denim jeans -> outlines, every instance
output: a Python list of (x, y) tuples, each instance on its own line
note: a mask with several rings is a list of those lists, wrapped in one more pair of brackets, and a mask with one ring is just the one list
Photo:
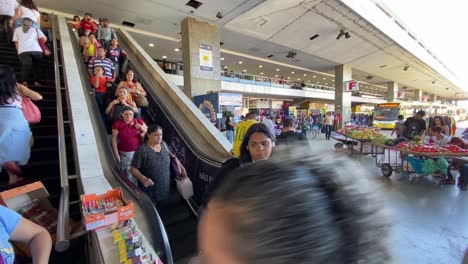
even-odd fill
[(234, 133), (234, 131), (232, 130), (226, 130), (225, 133), (226, 133), (226, 137), (231, 144), (233, 143)]
[(326, 135), (325, 135), (327, 140), (329, 140), (331, 135), (332, 127), (332, 125), (327, 125), (325, 126), (326, 128)]
[(40, 63), (43, 56), (43, 53), (39, 51), (27, 51), (19, 54), (19, 58), (21, 62), (22, 67), (21, 68), (21, 78), (22, 78), (21, 82), (27, 82), (28, 84), (33, 82), (35, 81), (39, 81), (39, 72), (41, 71), (41, 67)]

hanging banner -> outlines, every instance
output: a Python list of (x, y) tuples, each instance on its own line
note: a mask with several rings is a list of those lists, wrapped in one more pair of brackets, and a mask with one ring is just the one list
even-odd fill
[(354, 80), (353, 81), (349, 81), (344, 83), (345, 87), (345, 91), (350, 92), (359, 91), (359, 82)]
[(204, 71), (213, 71), (213, 65), (212, 50), (212, 46), (205, 44), (200, 44), (199, 52), (200, 62), (200, 69)]
[(396, 94), (395, 98), (398, 99), (403, 99), (405, 94), (403, 91), (397, 91)]

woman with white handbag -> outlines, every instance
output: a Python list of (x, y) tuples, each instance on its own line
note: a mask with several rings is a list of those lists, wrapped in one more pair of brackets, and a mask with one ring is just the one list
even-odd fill
[[(171, 156), (172, 154), (163, 139), (163, 129), (158, 125), (150, 125), (145, 136), (145, 141), (135, 153), (131, 165), (130, 171), (136, 179), (137, 178), (139, 187), (147, 194), (155, 205), (156, 207), (160, 202), (169, 199), (171, 174)], [(182, 171), (181, 176), (181, 180), (187, 177), (185, 170), (180, 162), (178, 162), (179, 169)]]

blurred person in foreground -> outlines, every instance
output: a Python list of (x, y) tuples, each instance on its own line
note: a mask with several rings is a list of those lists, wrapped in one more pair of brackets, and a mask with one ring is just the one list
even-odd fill
[(13, 248), (9, 241), (19, 242), (27, 245), (31, 253), (32, 259), (32, 263), (39, 264), (47, 264), (49, 261), (49, 257), (51, 252), (52, 244), (51, 236), (46, 229), (24, 218), (16, 212), (4, 206), (0, 205), (0, 264), (7, 264), (20, 263), (15, 260), (15, 256)]
[[(191, 263), (216, 264), (239, 264), (340, 263), (391, 263), (392, 259), (387, 244), (388, 223), (382, 210), (383, 204), (378, 198), (375, 185), (364, 180), (366, 172), (343, 156), (316, 154), (300, 157), (284, 150), (276, 153), (274, 158), (249, 164), (228, 172), (208, 199), (207, 207), (204, 211), (199, 226), (199, 243), (201, 254)], [(310, 153), (310, 149), (302, 149), (298, 146), (293, 148), (295, 153)]]

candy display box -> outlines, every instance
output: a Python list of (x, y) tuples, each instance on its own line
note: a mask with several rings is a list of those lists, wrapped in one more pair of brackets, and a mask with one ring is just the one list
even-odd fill
[(124, 199), (121, 189), (117, 188), (100, 195), (94, 194), (81, 195), (82, 210), (83, 220), (86, 230), (93, 230), (112, 225), (115, 223), (128, 220), (134, 216), (134, 205), (132, 201), (128, 201)]

